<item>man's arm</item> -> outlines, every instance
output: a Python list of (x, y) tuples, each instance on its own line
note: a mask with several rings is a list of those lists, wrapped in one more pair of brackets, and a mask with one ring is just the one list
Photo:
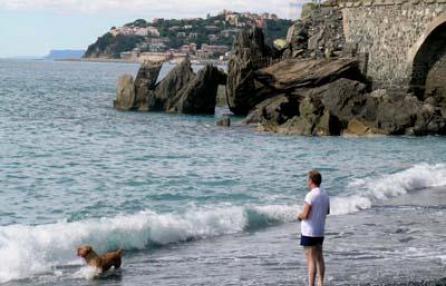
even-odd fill
[(298, 219), (299, 221), (306, 220), (308, 219), (311, 211), (311, 205), (305, 202), (303, 211), (298, 215)]

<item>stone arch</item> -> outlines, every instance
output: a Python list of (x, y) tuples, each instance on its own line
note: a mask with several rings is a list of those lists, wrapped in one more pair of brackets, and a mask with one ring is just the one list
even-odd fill
[(410, 90), (414, 92), (421, 100), (428, 96), (435, 95), (431, 93), (443, 93), (446, 98), (446, 71), (446, 13), (444, 13), (428, 24), (426, 29), (414, 46), (409, 51), (409, 63), (411, 67)]

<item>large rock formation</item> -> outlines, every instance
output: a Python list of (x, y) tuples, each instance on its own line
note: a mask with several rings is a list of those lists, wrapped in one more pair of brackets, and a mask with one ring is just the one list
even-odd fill
[(304, 98), (300, 104), (299, 111), (300, 115), (295, 117), (278, 127), (277, 132), (284, 134), (292, 135), (315, 136), (327, 136), (340, 135), (341, 128), (337, 119), (325, 108), (320, 99), (316, 96), (309, 96)]
[(262, 67), (269, 65), (273, 59), (271, 48), (265, 45), (263, 31), (256, 27), (255, 29), (242, 31), (234, 42), (233, 53), (228, 65), (228, 77), (226, 89), (228, 106), (233, 113), (239, 115), (245, 115), (258, 103), (271, 96), (271, 91), (258, 82), (255, 76), (254, 71)]
[(152, 94), (154, 89), (160, 72), (162, 67), (162, 63), (158, 62), (157, 63), (149, 62), (144, 62), (141, 66), (138, 72), (137, 76), (135, 80), (135, 91), (136, 95), (135, 100), (135, 105), (139, 111), (148, 111), (153, 109), (153, 102), (148, 101), (152, 98)]
[[(233, 53), (229, 62), (228, 75), (213, 66), (207, 66), (197, 74), (193, 72), (190, 61), (186, 60), (174, 68), (161, 82), (156, 83), (161, 66), (148, 63), (142, 66), (135, 81), (131, 76), (120, 77), (115, 107), (121, 110), (162, 111), (192, 114), (214, 114), (218, 86), (226, 83), (226, 100), (231, 111), (237, 115), (247, 115), (244, 124), (256, 124), (259, 130), (286, 134), (310, 136), (347, 135), (363, 136), (376, 135), (424, 135), (437, 134), (446, 135), (446, 99), (433, 91), (423, 98), (402, 91), (386, 90), (371, 90), (371, 85), (363, 74), (366, 66), (354, 47), (345, 45), (342, 28), (342, 17), (338, 10), (330, 6), (332, 1), (323, 5), (321, 9), (307, 9), (306, 17), (294, 25), (289, 32), (288, 45), (279, 53), (265, 44), (262, 30), (257, 28), (241, 32), (235, 41)], [(218, 124), (226, 126), (230, 125), (229, 120), (223, 120)]]
[[(434, 94), (423, 100), (405, 92), (390, 90), (370, 90), (370, 84), (362, 73), (366, 70), (365, 62), (354, 46), (346, 46), (342, 28), (342, 14), (325, 2), (321, 9), (307, 10), (306, 17), (291, 27), (288, 36), (288, 46), (283, 52), (281, 61), (271, 60), (269, 65), (255, 68), (249, 65), (249, 85), (244, 85), (242, 80), (238, 87), (244, 87), (244, 101), (247, 97), (250, 103), (246, 109), (259, 99), (265, 98), (252, 107), (244, 123), (249, 124), (257, 124), (258, 130), (288, 134), (312, 136), (338, 135), (343, 134), (364, 136), (365, 135), (415, 135), (446, 134), (446, 101)], [(241, 74), (234, 68), (229, 75), (235, 78)], [(258, 89), (260, 93), (250, 94), (250, 92)]]
[(254, 109), (250, 112), (244, 121), (245, 124), (264, 123), (271, 122), (274, 124), (281, 124), (294, 117), (299, 115), (299, 103), (296, 98), (291, 98), (284, 95), (279, 95), (272, 98), (266, 100), (256, 105)]
[(228, 68), (227, 99), (229, 107), (234, 114), (241, 115), (246, 115), (259, 103), (268, 98), (275, 96), (279, 93), (298, 88), (309, 86), (316, 86), (335, 80), (341, 77), (352, 78), (358, 78), (360, 74), (358, 67), (358, 63), (352, 59), (338, 59), (334, 60), (314, 59), (287, 59), (280, 62), (280, 58), (276, 58), (271, 49), (264, 44), (263, 40), (264, 38), (263, 33), (259, 28), (254, 29), (241, 32), (235, 42), (234, 46), (233, 55), (230, 60)]
[[(413, 135), (417, 136), (435, 134), (446, 135), (446, 119), (442, 115), (440, 108), (421, 101), (413, 95), (407, 95), (389, 94), (383, 90), (368, 93), (365, 84), (357, 81), (341, 78), (331, 83), (318, 87), (296, 91), (300, 96), (295, 94), (281, 95), (268, 99), (261, 103), (247, 116), (246, 124), (259, 123), (259, 130), (295, 135), (315, 136), (338, 135), (342, 134), (363, 136), (368, 135)], [(289, 104), (292, 99), (293, 104)]]
[(155, 86), (160, 71), (162, 67), (162, 63), (144, 62), (139, 69), (136, 79), (134, 81), (132, 76), (128, 75), (121, 76), (118, 81), (117, 98), (114, 102), (114, 107), (119, 110), (124, 111), (149, 111), (152, 107), (153, 103), (149, 101), (152, 97), (151, 94)]
[(176, 103), (173, 111), (186, 114), (214, 114), (216, 103), (216, 98), (219, 85), (223, 85), (226, 84), (226, 76), (222, 71), (211, 65), (207, 65), (206, 67), (199, 71), (197, 75), (193, 78), (191, 82), (187, 84), (183, 90), (181, 90), (178, 96), (179, 98)]
[(154, 103), (153, 108), (150, 110), (156, 111), (160, 111), (175, 112), (175, 108), (177, 103), (181, 96), (182, 91), (186, 88), (186, 86), (196, 77), (192, 69), (191, 63), (189, 59), (186, 59), (174, 68), (170, 72), (157, 86), (153, 94), (153, 99), (149, 100)]
[(316, 87), (333, 81), (340, 78), (344, 78), (361, 79), (359, 70), (358, 69), (358, 64), (355, 60), (349, 59), (336, 59), (332, 60), (318, 59), (288, 59), (254, 72), (259, 82), (272, 89), (281, 91), (281, 92), (308, 87)]
[(118, 85), (117, 99), (115, 101), (114, 108), (124, 111), (161, 111), (194, 114), (213, 114), (215, 109), (218, 86), (226, 84), (226, 74), (214, 66), (208, 65), (196, 74), (193, 72), (190, 60), (186, 59), (175, 67), (166, 77), (157, 84), (157, 80), (162, 66), (160, 63), (153, 63), (147, 62), (142, 65), (134, 82), (132, 77), (127, 75), (120, 78)]
[(123, 111), (128, 111), (133, 109), (135, 105), (135, 89), (134, 80), (132, 76), (130, 75), (123, 75), (118, 79), (117, 96), (117, 97), (113, 104), (114, 104), (114, 108)]
[(411, 94), (394, 94), (390, 95), (386, 94), (378, 99), (375, 127), (386, 130), (389, 135), (401, 135), (405, 134), (410, 135), (426, 135), (435, 134), (446, 135), (446, 119), (442, 116), (440, 108), (434, 106), (428, 103), (424, 103), (415, 96)]

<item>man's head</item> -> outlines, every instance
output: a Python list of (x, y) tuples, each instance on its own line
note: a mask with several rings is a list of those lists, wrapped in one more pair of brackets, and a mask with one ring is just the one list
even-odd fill
[(319, 171), (315, 170), (313, 170), (308, 173), (308, 186), (310, 190), (311, 190), (320, 186), (322, 182), (322, 177)]

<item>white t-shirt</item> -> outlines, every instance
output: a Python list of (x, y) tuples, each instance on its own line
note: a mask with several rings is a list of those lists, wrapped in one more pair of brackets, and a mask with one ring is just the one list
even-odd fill
[(308, 219), (301, 222), (301, 233), (303, 236), (316, 237), (323, 237), (325, 229), (325, 223), (326, 217), (329, 211), (330, 206), (330, 202), (328, 194), (323, 190), (319, 188), (313, 188), (305, 197), (305, 203), (311, 205), (311, 210)]

